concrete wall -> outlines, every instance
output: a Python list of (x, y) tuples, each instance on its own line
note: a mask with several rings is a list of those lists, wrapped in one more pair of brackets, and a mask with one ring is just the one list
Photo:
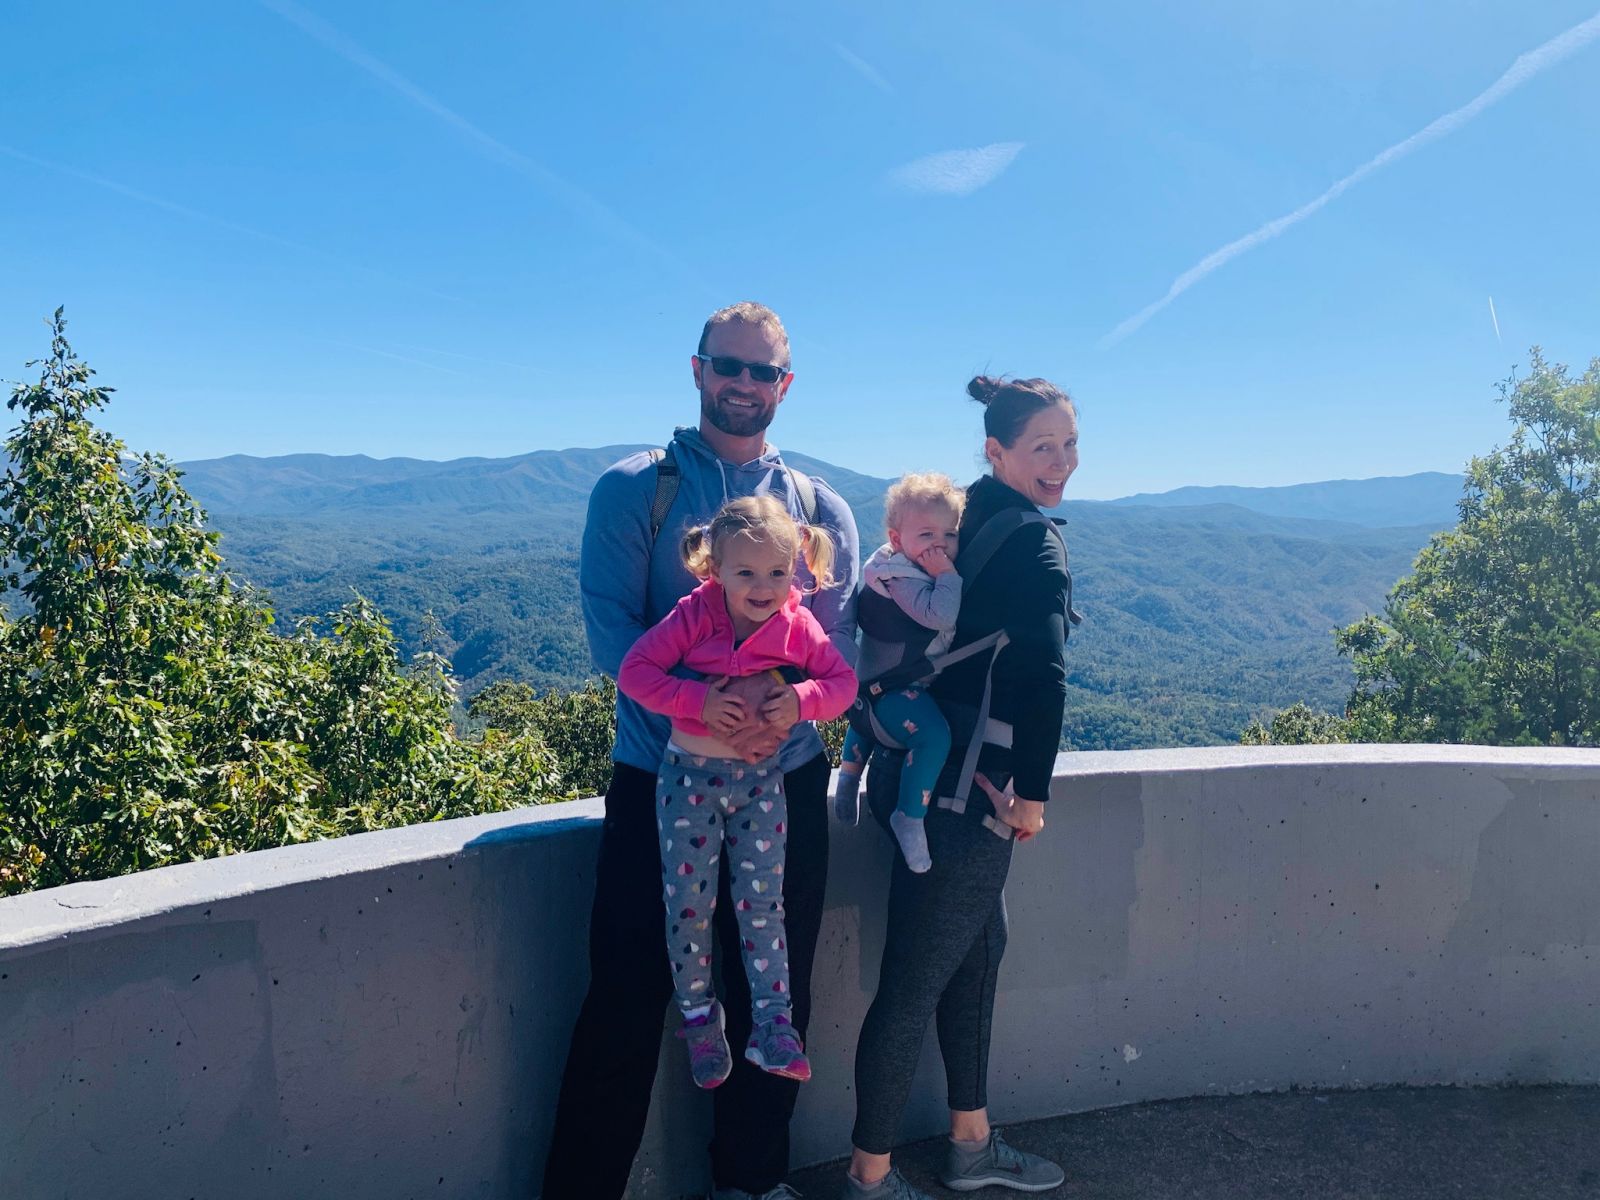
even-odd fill
[[(1008, 897), (1013, 925), (996, 1020), (991, 1106), (1001, 1122), (1164, 1097), (1311, 1086), (1600, 1080), (1600, 753), (1439, 747), (1321, 747), (1063, 755), (1045, 835), (1018, 849)], [(249, 855), (0, 901), (0, 1198), (30, 1200), (213, 1197), (520, 1197), (533, 1194), (569, 1026), (581, 995), (598, 804), (585, 802)], [(875, 827), (836, 831), (811, 1043), (817, 1078), (803, 1088), (794, 1138), (797, 1164), (847, 1151), (853, 1042), (875, 983), (889, 847)], [(706, 1102), (689, 1086), (679, 1043), (668, 1039), (652, 1122), (631, 1194), (672, 1198), (702, 1187)], [(934, 1133), (945, 1117), (931, 1036), (905, 1137)]]

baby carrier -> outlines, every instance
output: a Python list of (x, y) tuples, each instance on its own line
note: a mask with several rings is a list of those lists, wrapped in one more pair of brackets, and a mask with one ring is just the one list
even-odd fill
[[(956, 770), (952, 788), (941, 787), (938, 805), (962, 811), (984, 745), (991, 737), (989, 714), (994, 659), (1010, 640), (1003, 628), (932, 657), (922, 654), (859, 683), (858, 695), (846, 715), (852, 727), (867, 740), (893, 752), (907, 749), (876, 717), (872, 703), (887, 692), (931, 682), (947, 667), (976, 655), (990, 654), (979, 708), (971, 714), (946, 712), (951, 725), (952, 749), (941, 784)], [(965, 585), (975, 581), (1010, 537), (1026, 525), (1042, 521), (1053, 536), (1065, 543), (1055, 522), (1034, 509), (1006, 508), (990, 518), (961, 546), (955, 563)], [(931, 632), (908, 616), (889, 598), (867, 588), (858, 599), (858, 624), (865, 633), (884, 640), (926, 646), (931, 640)], [(1081, 624), (1082, 617), (1072, 608), (1070, 572), (1067, 593), (1067, 617), (1072, 625)], [(1009, 745), (1008, 735), (999, 744)]]

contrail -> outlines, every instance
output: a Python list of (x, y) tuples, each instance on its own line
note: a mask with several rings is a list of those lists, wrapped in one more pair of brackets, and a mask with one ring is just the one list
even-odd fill
[(1494, 83), (1468, 103), (1440, 117), (1415, 134), (1391, 146), (1336, 183), (1310, 202), (1207, 255), (1172, 283), (1166, 295), (1117, 326), (1100, 341), (1102, 349), (1132, 333), (1196, 283), (1235, 258), (1276, 237), (1313, 214), (1367, 176), (1431, 142), (1450, 134), (1529, 80), (1585, 47), (1600, 35), (1600, 12), (1518, 58)]
[(471, 378), (466, 373), (420, 359), (356, 343), (333, 341), (328, 344), (368, 354), (378, 356), (448, 374), (460, 378)]
[(322, 44), (452, 128), (488, 158), (521, 174), (575, 213), (589, 221), (619, 241), (633, 245), (687, 277), (691, 274), (687, 266), (590, 194), (557, 173), (497, 139), (439, 101), (334, 28), (331, 24), (290, 0), (259, 0), (262, 6), (282, 17)]
[(896, 91), (892, 84), (873, 66), (841, 44), (835, 43), (834, 48), (839, 57), (869, 83), (887, 95), (895, 95)]
[(136, 189), (116, 181), (75, 167), (41, 158), (1, 143), (0, 153), (38, 167), (68, 176), (193, 221), (215, 226), (243, 236), (297, 252), (349, 270), (355, 270), (423, 294), (458, 305), (468, 301), (342, 258), (311, 246), (201, 211)]
[(465, 354), (460, 352), (441, 350), (429, 347), (413, 346), (410, 349), (417, 353), (434, 355), (457, 359), (479, 364), (505, 367), (537, 374), (554, 375), (555, 371), (549, 368), (537, 367), (524, 363), (485, 357), (478, 354)]
[(1489, 296), (1488, 302), (1491, 318), (1498, 342), (1503, 344), (1503, 340), (1492, 296)]

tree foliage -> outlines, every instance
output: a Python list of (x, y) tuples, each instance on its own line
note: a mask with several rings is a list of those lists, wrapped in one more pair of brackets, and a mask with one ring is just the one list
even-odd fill
[(563, 787), (570, 797), (590, 797), (604, 795), (609, 783), (615, 734), (616, 687), (613, 681), (605, 677), (572, 691), (553, 690), (540, 696), (527, 682), (497, 681), (473, 697), (468, 706), (469, 719), (483, 723), (489, 731), (537, 738), (551, 753)]
[(1313, 709), (1301, 701), (1272, 715), (1269, 721), (1253, 720), (1240, 735), (1239, 742), (1244, 745), (1299, 745), (1336, 743), (1351, 741), (1349, 723), (1342, 717)]
[(1354, 661), (1357, 682), (1347, 709), (1355, 739), (1593, 746), (1600, 743), (1600, 358), (1577, 379), (1533, 349), (1528, 376), (1500, 386), (1514, 430), (1507, 445), (1471, 462), (1455, 529), (1434, 536), (1390, 594), (1382, 619), (1370, 615), (1336, 633), (1337, 646)]
[(0, 894), (346, 833), (514, 807), (561, 791), (551, 756), (535, 732), (490, 729), (470, 741), (457, 736), (451, 722), (454, 686), (443, 659), (424, 653), (405, 666), (387, 620), (360, 596), (325, 618), (305, 620), (288, 636), (273, 631), (273, 614), (262, 596), (226, 576), (204, 513), (183, 489), (172, 463), (157, 454), (133, 455), (91, 419), (112, 397), (70, 348), (59, 309), (38, 383), (16, 386), (8, 404), (21, 420), (4, 445), (8, 464), (0, 484)]

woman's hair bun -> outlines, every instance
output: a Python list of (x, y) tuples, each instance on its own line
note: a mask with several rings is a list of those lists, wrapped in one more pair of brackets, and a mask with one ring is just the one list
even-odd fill
[(983, 375), (979, 375), (970, 380), (966, 390), (971, 398), (986, 406), (992, 402), (1004, 386), (1004, 380)]

